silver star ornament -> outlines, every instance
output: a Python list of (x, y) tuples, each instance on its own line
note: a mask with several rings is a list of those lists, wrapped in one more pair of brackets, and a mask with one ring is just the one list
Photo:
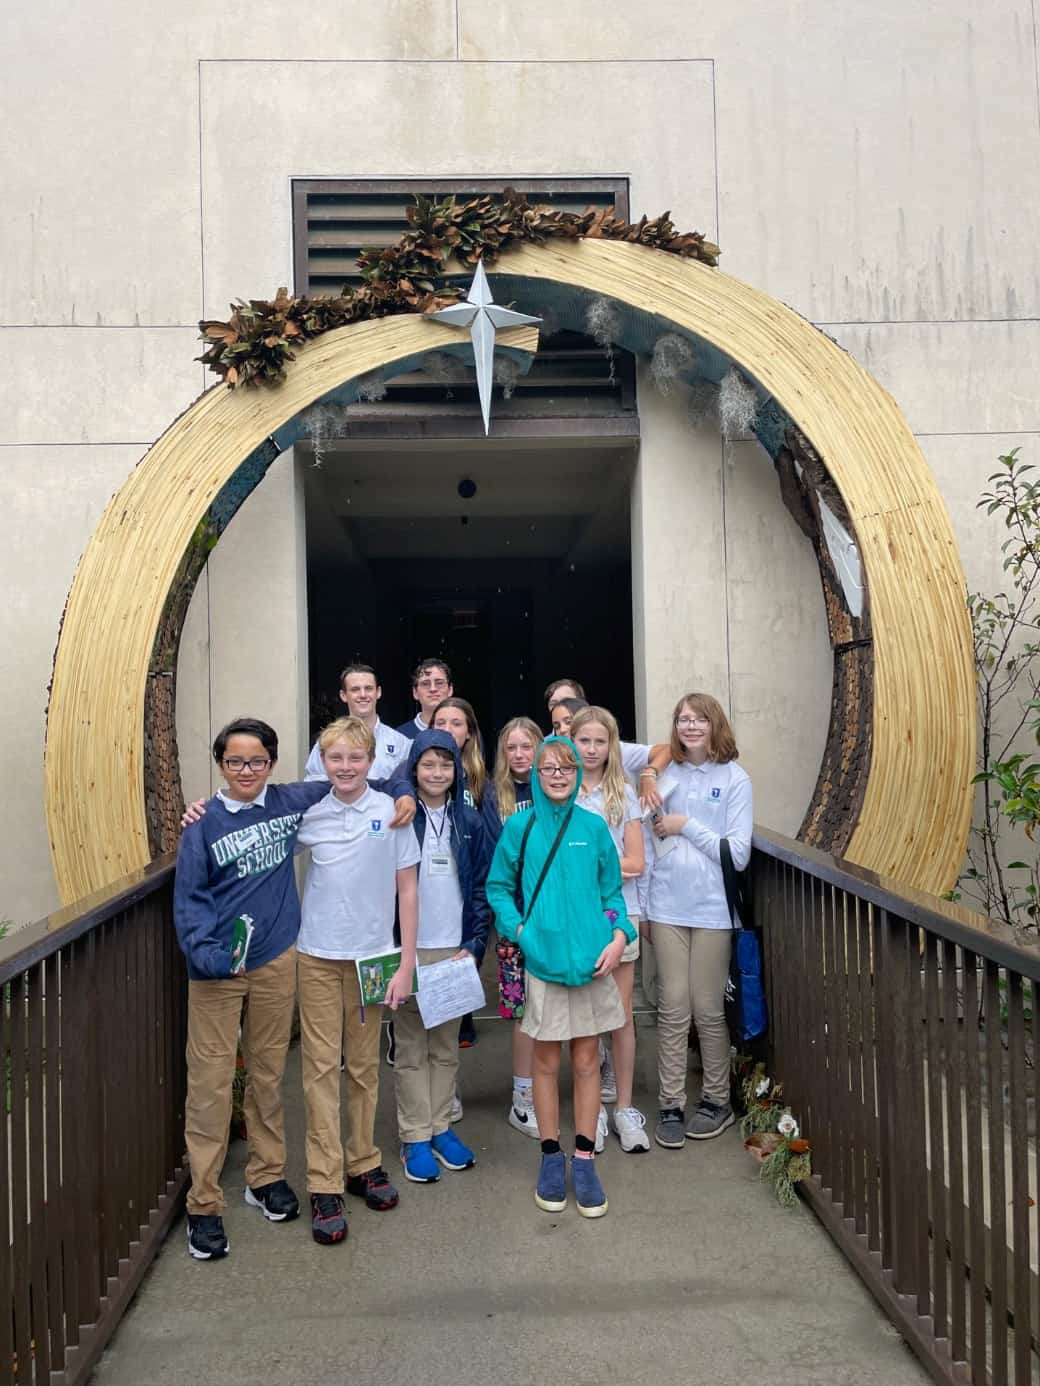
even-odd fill
[(542, 319), (501, 307), (494, 303), (489, 283), (482, 263), (479, 261), (465, 301), (423, 316), (460, 328), (469, 328), (473, 349), (479, 398), (486, 436), (489, 431), (496, 329), (540, 324)]

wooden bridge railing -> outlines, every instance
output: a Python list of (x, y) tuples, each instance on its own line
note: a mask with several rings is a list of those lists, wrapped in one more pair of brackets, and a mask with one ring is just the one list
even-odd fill
[(758, 830), (754, 840), (755, 911), (764, 928), (772, 1027), (770, 1065), (813, 1148), (813, 1177), (800, 1186), (814, 1211), (937, 1381), (1025, 1385), (1037, 1381), (1038, 1306), (1036, 1005), (1040, 995), (1040, 952), (1016, 944), (984, 916), (890, 882), (771, 832)]
[(184, 1054), (186, 1011), (185, 971), (172, 926), (172, 859), (167, 857), (101, 893), (0, 941), (0, 1059), (7, 1083), (0, 1147), (0, 1380), (19, 1386), (85, 1382), (178, 1209), (187, 1181), (183, 1164)]

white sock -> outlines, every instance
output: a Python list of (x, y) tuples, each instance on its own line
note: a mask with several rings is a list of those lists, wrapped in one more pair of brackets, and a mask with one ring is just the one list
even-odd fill
[(529, 1077), (519, 1077), (514, 1075), (513, 1080), (513, 1098), (514, 1104), (519, 1106), (524, 1099), (530, 1100), (533, 1096), (533, 1079)]

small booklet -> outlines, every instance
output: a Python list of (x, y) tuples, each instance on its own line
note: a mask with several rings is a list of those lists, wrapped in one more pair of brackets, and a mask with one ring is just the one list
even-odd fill
[(242, 914), (233, 921), (231, 967), (231, 974), (236, 975), (244, 971), (254, 930), (254, 922), (252, 917), (247, 914)]
[[(380, 1005), (385, 1002), (387, 987), (400, 966), (401, 958), (401, 949), (396, 949), (383, 954), (363, 959), (359, 959), (355, 962), (363, 1006)], [(410, 992), (415, 993), (418, 986), (417, 976), (413, 973)]]

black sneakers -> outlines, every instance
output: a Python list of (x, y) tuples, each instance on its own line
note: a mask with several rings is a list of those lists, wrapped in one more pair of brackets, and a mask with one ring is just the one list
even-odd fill
[(390, 1210), (398, 1205), (399, 1197), (386, 1172), (381, 1166), (360, 1174), (348, 1176), (346, 1182), (346, 1193), (364, 1199), (368, 1208), (377, 1211)]
[(265, 1186), (245, 1189), (244, 1198), (247, 1205), (260, 1209), (267, 1220), (274, 1221), (293, 1220), (299, 1215), (299, 1203), (296, 1195), (285, 1180), (281, 1179)]
[(312, 1216), (312, 1236), (318, 1244), (327, 1245), (339, 1243), (347, 1237), (347, 1224), (344, 1208), (343, 1196), (339, 1194), (319, 1193), (312, 1193), (310, 1197)]
[(214, 1215), (193, 1215), (189, 1213), (187, 1217), (187, 1228), (188, 1250), (193, 1258), (203, 1260), (222, 1258), (229, 1253), (230, 1247), (221, 1216)]

